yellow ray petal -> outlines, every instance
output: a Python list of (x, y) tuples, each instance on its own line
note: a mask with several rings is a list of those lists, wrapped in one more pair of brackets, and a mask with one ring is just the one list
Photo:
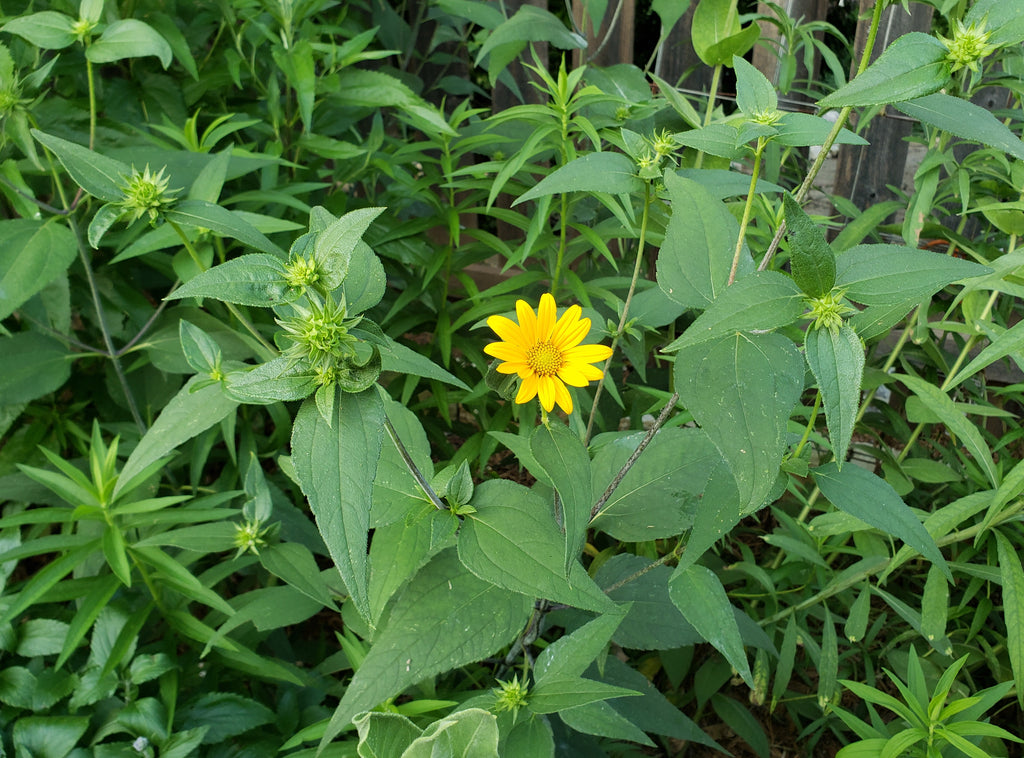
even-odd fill
[(581, 366), (586, 364), (564, 365), (557, 373), (558, 378), (569, 385), (577, 387), (584, 387), (588, 385), (589, 381), (585, 373), (581, 370)]
[(525, 338), (522, 328), (512, 320), (500, 315), (496, 315), (487, 318), (487, 324), (504, 342), (515, 345), (520, 346), (524, 349), (530, 344)]
[(557, 379), (552, 380), (555, 390), (555, 400), (565, 413), (571, 414), (573, 409), (572, 397), (565, 385)]
[(484, 348), (484, 352), (489, 355), (503, 361), (524, 362), (526, 359), (526, 351), (520, 346), (506, 342), (496, 342), (488, 344)]
[(610, 347), (603, 345), (580, 345), (569, 349), (564, 352), (564, 356), (567, 362), (572, 364), (581, 363), (594, 363), (605, 360), (611, 356), (612, 352)]
[(533, 310), (526, 301), (517, 299), (516, 308), (522, 339), (522, 344), (526, 347), (534, 345), (537, 341), (537, 318)]
[(515, 400), (516, 404), (523, 404), (529, 402), (538, 392), (538, 378), (534, 375), (532, 376), (524, 377)]
[(589, 318), (584, 318), (573, 322), (560, 331), (556, 326), (556, 335), (552, 339), (553, 343), (562, 350), (567, 350), (578, 345), (586, 337), (590, 330), (591, 322)]
[(553, 409), (554, 405), (556, 391), (555, 384), (558, 380), (550, 376), (543, 376), (538, 378), (538, 395), (544, 410), (549, 412)]
[(546, 293), (541, 296), (538, 310), (536, 338), (538, 342), (544, 342), (549, 341), (556, 322), (556, 307), (554, 299), (550, 293)]

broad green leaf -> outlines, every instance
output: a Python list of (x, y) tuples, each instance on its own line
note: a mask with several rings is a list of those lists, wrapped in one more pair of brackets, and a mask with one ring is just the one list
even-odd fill
[(244, 403), (263, 404), (279, 401), (291, 401), (304, 399), (314, 392), (318, 386), (316, 375), (307, 363), (296, 364), (288, 356), (280, 356), (257, 366), (229, 372), (226, 376), (225, 391), (231, 396)]
[(397, 78), (381, 71), (352, 67), (344, 68), (332, 82), (337, 103), (346, 106), (360, 106), (375, 109), (387, 106), (398, 106), (399, 116), (408, 118), (422, 129), (429, 128), (437, 133), (454, 137), (456, 133), (439, 112), (420, 98), (404, 83)]
[(722, 720), (732, 732), (744, 740), (752, 748), (754, 753), (761, 757), (771, 756), (771, 744), (760, 721), (755, 717), (748, 704), (721, 693), (715, 693), (711, 698), (711, 703), (714, 711)]
[[(696, 429), (666, 428), (659, 430), (636, 462), (601, 508), (592, 523), (593, 527), (619, 540), (637, 542), (676, 536), (692, 525), (712, 463), (720, 460), (720, 455), (705, 433)], [(592, 461), (593, 491), (595, 497), (601, 496), (646, 435), (638, 433), (619, 438), (599, 450)]]
[(555, 743), (551, 728), (546, 718), (542, 717), (534, 717), (526, 719), (520, 719), (507, 734), (502, 733), (502, 741), (499, 746), (500, 753), (503, 758), (555, 758)]
[(672, 601), (691, 625), (711, 644), (722, 653), (749, 686), (753, 687), (753, 680), (732, 606), (718, 577), (704, 566), (692, 564), (684, 570), (674, 572), (669, 582), (669, 593)]
[(272, 574), (322, 605), (331, 608), (335, 607), (329, 588), (320, 576), (320, 570), (312, 553), (307, 547), (297, 542), (283, 542), (261, 548), (259, 552), (259, 559), (264, 568)]
[(1021, 14), (1022, 8), (1020, 0), (979, 0), (972, 4), (963, 19), (965, 25), (977, 24), (991, 33), (988, 43), (999, 46), (1014, 45), (1024, 40), (1024, 18)]
[(551, 679), (573, 679), (580, 676), (607, 648), (609, 641), (624, 617), (619, 612), (603, 614), (569, 634), (565, 635), (547, 646), (537, 658), (534, 668), (535, 683), (539, 685)]
[[(404, 374), (409, 374), (443, 382), (460, 388), (468, 390), (468, 386), (461, 380), (422, 354), (390, 338), (385, 338), (384, 343), (377, 343), (381, 354), (383, 370)], [(362, 329), (352, 330), (357, 335)], [(365, 319), (361, 327), (366, 325)]]
[(778, 272), (765, 271), (754, 273), (739, 280), (724, 290), (719, 296), (686, 330), (678, 339), (663, 348), (663, 352), (671, 352), (737, 332), (748, 331), (767, 331), (790, 325), (796, 321), (806, 308), (803, 294), (792, 278)]
[(824, 618), (822, 631), (821, 650), (817, 668), (818, 678), (817, 698), (819, 707), (824, 710), (832, 703), (836, 696), (838, 669), (838, 654), (837, 637), (833, 620), (827, 605), (823, 605)]
[(546, 10), (532, 5), (522, 5), (514, 15), (492, 30), (478, 51), (475, 63), (479, 66), (484, 58), (499, 46), (514, 43), (521, 46), (529, 42), (548, 42), (560, 49), (578, 49), (587, 47), (586, 39), (580, 35), (570, 31), (558, 17)]
[(380, 207), (373, 207), (352, 211), (335, 220), (317, 235), (314, 247), (313, 258), (317, 263), (322, 283), (327, 289), (332, 290), (340, 286), (348, 272), (353, 252), (361, 242), (361, 237), (371, 224), (386, 208)]
[(972, 277), (990, 273), (990, 269), (975, 263), (924, 250), (895, 245), (856, 245), (838, 255), (836, 261), (836, 287), (842, 289), (850, 300), (866, 305), (901, 305), (905, 303), (915, 304), (948, 284)]
[(0, 396), (4, 405), (27, 402), (59, 389), (67, 380), (71, 373), (70, 353), (67, 347), (55, 339), (37, 332), (28, 331), (16, 333), (9, 337), (0, 337), (0, 349), (5, 361), (5, 370), (0, 373)]
[(281, 260), (272, 254), (256, 253), (235, 258), (199, 274), (168, 295), (166, 299), (197, 298), (211, 298), (226, 302), (258, 307), (272, 307), (288, 301), (293, 293), (285, 282), (285, 271)]
[[(673, 139), (681, 145), (693, 148), (701, 152), (732, 160), (737, 159), (743, 155), (744, 150), (739, 140), (739, 133), (736, 127), (730, 124), (722, 123), (713, 123), (687, 131), (674, 134)], [(739, 194), (746, 194), (749, 189), (750, 181), (743, 176), (744, 188)], [(697, 179), (692, 176), (687, 178)], [(681, 171), (676, 175), (682, 175)]]
[[(777, 133), (773, 141), (786, 146), (798, 147), (823, 145), (833, 127), (833, 123), (821, 117), (806, 113), (792, 112), (786, 112), (773, 126)], [(843, 128), (833, 144), (868, 145), (867, 140), (855, 133)]]
[[(397, 447), (389, 438), (382, 443), (380, 457), (374, 482), (373, 505), (371, 512), (371, 526), (377, 528), (403, 520), (429, 501), (411, 473)], [(413, 463), (429, 483), (433, 477), (434, 469), (429, 441), (417, 417), (405, 406), (384, 395), (386, 414)]]
[(778, 105), (778, 100), (774, 85), (757, 69), (751, 64), (739, 56), (734, 56), (731, 64), (737, 78), (736, 103), (740, 110), (747, 118), (754, 119), (758, 117), (776, 113)]
[(16, 719), (10, 734), (13, 743), (18, 745), (18, 755), (31, 756), (35, 758), (64, 758), (70, 754), (89, 727), (89, 718), (85, 716), (42, 716), (30, 715)]
[[(371, 613), (371, 623), (378, 625), (388, 601), (431, 557), (442, 549), (454, 545), (453, 539), (458, 522), (450, 513), (437, 511), (434, 507), (420, 502), (420, 514), (414, 514), (400, 521), (375, 528), (369, 554), (370, 561), (369, 590)], [(378, 478), (385, 459), (384, 454), (378, 467)], [(378, 481), (374, 480), (375, 494)]]
[(60, 652), (64, 640), (69, 630), (68, 624), (54, 619), (44, 618), (34, 618), (19, 624), (17, 631), (18, 637), (17, 645), (13, 652), (25, 658), (54, 655)]
[(915, 515), (888, 483), (871, 472), (857, 466), (846, 466), (841, 471), (833, 461), (812, 471), (814, 480), (825, 497), (837, 508), (852, 515), (892, 536), (902, 540), (934, 564), (939, 566), (947, 577), (951, 577), (948, 567), (933, 538)]
[(918, 377), (907, 375), (898, 375), (899, 380), (919, 397), (929, 410), (937, 416), (952, 434), (956, 435), (983, 471), (993, 487), (998, 486), (1000, 479), (990, 451), (976, 425), (969, 421), (963, 412), (957, 408), (952, 399), (943, 391), (934, 385)]
[(183, 714), (183, 727), (187, 729), (207, 726), (208, 730), (204, 740), (205, 744), (215, 744), (236, 736), (262, 725), (273, 723), (276, 719), (275, 713), (258, 701), (237, 694), (224, 692), (209, 692), (199, 696)]
[(208, 229), (222, 236), (232, 237), (250, 247), (275, 256), (283, 256), (284, 252), (240, 215), (221, 206), (204, 200), (187, 199), (162, 212), (166, 218), (179, 224), (201, 229)]
[[(657, 260), (657, 279), (660, 287), (671, 300), (688, 307), (706, 308), (726, 289), (739, 230), (737, 221), (725, 204), (712, 196), (697, 183), (670, 172), (665, 174), (665, 182), (671, 201), (672, 213)], [(740, 268), (740, 274), (753, 270), (753, 262), (745, 253)]]
[(435, 758), (440, 755), (455, 758), (499, 758), (498, 748), (499, 734), (496, 716), (480, 708), (468, 708), (451, 714), (430, 724), (409, 746), (401, 755), (401, 758)]
[(180, 340), (185, 357), (192, 369), (198, 373), (211, 374), (220, 367), (222, 352), (219, 344), (205, 332), (187, 320), (183, 319), (179, 323)]
[(861, 384), (865, 359), (864, 348), (859, 338), (849, 325), (845, 324), (837, 331), (826, 328), (809, 330), (806, 337), (805, 348), (806, 359), (818, 384), (822, 399), (836, 466), (841, 468), (850, 445), (860, 401)]
[(76, 183), (90, 194), (106, 202), (117, 203), (124, 199), (122, 188), (133, 171), (130, 166), (58, 137), (33, 129), (32, 134), (37, 140), (52, 151)]
[(353, 316), (371, 308), (379, 303), (386, 291), (386, 276), (382, 262), (365, 243), (360, 241), (353, 250), (348, 270), (342, 285), (342, 292), (346, 303), (348, 316)]
[(863, 106), (889, 104), (913, 99), (936, 92), (948, 82), (951, 68), (945, 58), (948, 52), (944, 44), (932, 36), (921, 32), (911, 32), (898, 38), (861, 74), (839, 89), (819, 101), (818, 106), (823, 110), (843, 106)]
[[(737, 172), (720, 169), (700, 168), (702, 169), (678, 169), (675, 173), (681, 177), (690, 179), (698, 183), (714, 197), (721, 200), (733, 197), (746, 196), (750, 186), (750, 178)], [(783, 187), (763, 179), (758, 179), (756, 186), (756, 192), (765, 194), (784, 192)]]
[(359, 713), (375, 706), (415, 683), (437, 674), (478, 661), (493, 654), (514, 639), (526, 624), (533, 606), (533, 600), (480, 580), (462, 566), (454, 550), (446, 550), (434, 558), (408, 584), (392, 610), (389, 619), (346, 689), (320, 744), (326, 745)]
[(641, 694), (633, 690), (579, 677), (547, 677), (543, 682), (539, 682), (530, 692), (528, 706), (529, 710), (538, 714), (546, 714), (559, 712), (565, 709), (625, 696), (635, 696)]
[(1002, 532), (996, 530), (995, 535), (997, 543), (999, 565), (1002, 582), (1003, 615), (1007, 633), (1007, 649), (1016, 686), (1018, 703), (1024, 703), (1024, 573), (1018, 552)]
[(238, 402), (226, 395), (219, 383), (205, 386), (194, 390), (195, 385), (207, 379), (198, 375), (191, 378), (167, 404), (126, 461), (114, 489), (115, 498), (134, 476), (181, 445), (225, 418), (237, 408)]
[(173, 55), (170, 45), (154, 28), (143, 22), (135, 19), (123, 19), (112, 22), (108, 25), (98, 39), (93, 41), (86, 49), (86, 58), (93, 63), (108, 63), (130, 58), (142, 57), (151, 55), (158, 57), (165, 69), (171, 64)]
[(836, 279), (836, 259), (821, 230), (811, 220), (792, 196), (787, 192), (784, 196), (784, 204), (787, 232), (790, 243), (790, 263), (793, 279), (803, 292), (813, 298), (821, 297), (832, 290)]
[(643, 181), (637, 177), (637, 168), (633, 160), (624, 154), (615, 152), (598, 152), (584, 155), (555, 170), (513, 202), (513, 206), (543, 196), (573, 192), (601, 192), (613, 194), (635, 194), (642, 191)]
[(0, 220), (0, 236), (5, 241), (0, 250), (0, 320), (5, 318), (67, 269), (74, 260), (78, 251), (75, 237), (65, 225), (53, 220), (46, 222), (23, 219)]
[(967, 100), (938, 92), (933, 94), (896, 104), (896, 108), (911, 117), (958, 137), (1001, 150), (1019, 159), (1024, 159), (1024, 142), (990, 111)]
[[(630, 554), (618, 554), (602, 564), (595, 575), (595, 581), (603, 588), (610, 588), (607, 595), (622, 607), (628, 607), (628, 611), (612, 635), (612, 640), (623, 648), (643, 650), (666, 650), (695, 645), (704, 640), (684, 618), (669, 596), (668, 582), (673, 570), (667, 566), (650, 567), (653, 561)], [(630, 581), (624, 581), (643, 571), (642, 575)], [(597, 620), (613, 618), (611, 614), (606, 614)]]
[(32, 44), (43, 49), (63, 49), (73, 44), (76, 40), (73, 30), (74, 21), (70, 16), (53, 11), (42, 11), (42, 12), (16, 17), (2, 27), (2, 31), (18, 35)]
[(477, 512), (468, 515), (462, 526), (458, 541), (458, 554), (464, 565), (481, 579), (531, 598), (542, 598), (597, 612), (615, 612), (615, 604), (607, 597), (587, 574), (578, 560), (573, 562), (567, 578), (564, 568), (564, 540), (550, 510), (539, 496), (510, 480), (487, 480), (477, 486), (471, 504)]
[(406, 748), (418, 737), (422, 734), (422, 730), (416, 726), (405, 716), (397, 713), (369, 711), (357, 715), (353, 720), (359, 736), (357, 751), (359, 758), (389, 758), (402, 756)]
[(741, 28), (736, 0), (700, 0), (695, 10), (691, 26), (692, 43), (695, 51), (704, 63), (710, 66), (731, 64), (735, 56), (743, 56), (757, 40), (760, 32), (757, 24), (751, 24), (745, 29)]
[(610, 703), (602, 701), (567, 709), (559, 713), (559, 718), (571, 728), (583, 733), (638, 743), (652, 748), (656, 746), (640, 727), (614, 709)]
[(339, 393), (334, 404), (334, 415), (330, 422), (324, 419), (312, 400), (305, 400), (297, 415), (292, 430), (292, 460), (322, 537), (359, 613), (366, 619), (370, 618), (367, 551), (372, 488), (383, 439), (385, 417), (382, 403), (376, 390), (372, 388), (358, 394)]
[(591, 461), (586, 447), (580, 439), (565, 426), (556, 421), (548, 425), (540, 425), (533, 432), (530, 442), (531, 452), (547, 475), (547, 479), (554, 487), (559, 497), (561, 508), (561, 524), (564, 535), (564, 569), (567, 577), (570, 572), (570, 568), (578, 559), (590, 520), (590, 511), (594, 501), (591, 489)]
[(734, 334), (687, 348), (677, 353), (675, 365), (676, 386), (683, 404), (692, 414), (727, 462), (738, 487), (740, 511), (748, 511), (761, 506), (775, 483), (787, 442), (787, 426), (790, 415), (803, 389), (804, 361), (792, 342), (778, 333), (763, 334)]

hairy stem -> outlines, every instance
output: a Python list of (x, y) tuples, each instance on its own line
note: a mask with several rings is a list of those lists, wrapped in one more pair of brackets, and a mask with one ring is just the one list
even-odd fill
[(740, 225), (739, 233), (735, 249), (727, 284), (731, 286), (735, 279), (742, 253), (746, 233), (749, 223), (753, 201), (756, 193), (756, 188), (761, 166), (763, 153), (767, 145), (767, 140), (763, 137), (759, 137), (755, 148), (753, 168), (748, 192)]

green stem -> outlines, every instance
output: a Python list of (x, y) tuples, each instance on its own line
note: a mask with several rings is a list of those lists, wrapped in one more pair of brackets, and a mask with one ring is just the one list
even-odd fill
[(86, 64), (89, 104), (89, 150), (94, 149), (97, 118), (96, 97), (94, 75), (93, 67), (90, 60), (86, 57)]
[[(270, 342), (260, 333), (252, 322), (232, 303), (224, 303), (229, 312), (243, 325), (264, 349), (265, 353), (264, 358), (272, 358), (277, 356), (278, 352)], [(202, 272), (207, 271), (188, 237), (177, 223), (165, 217), (165, 221), (176, 232), (196, 266)]]
[[(710, 89), (704, 117), (703, 126), (709, 125), (711, 121), (713, 113), (722, 71), (722, 65), (720, 64), (714, 67)], [(704, 151), (698, 151), (694, 164), (694, 168), (701, 168), (704, 155)]]
[[(842, 108), (819, 153), (794, 197), (798, 203), (802, 203), (806, 198), (813, 182), (820, 171), (832, 147), (848, 120), (853, 107), (847, 106)], [(862, 74), (869, 65), (881, 18), (881, 13), (885, 3), (876, 2), (866, 42), (855, 76)], [(759, 272), (766, 269), (778, 248), (786, 229), (785, 221), (783, 218), (758, 268)]]
[(563, 192), (560, 197), (560, 236), (554, 273), (552, 278), (551, 293), (553, 297), (557, 298), (557, 291), (560, 281), (567, 241), (567, 229), (568, 195)]
[(741, 256), (746, 233), (751, 215), (752, 205), (755, 196), (757, 183), (760, 171), (763, 153), (768, 141), (763, 137), (759, 137), (757, 143), (754, 154), (754, 161), (750, 183), (741, 222), (733, 259), (727, 284), (731, 285), (735, 280)]
[(433, 490), (422, 473), (416, 465), (408, 451), (402, 442), (390, 419), (385, 416), (384, 427), (403, 460), (407, 468), (431, 503), (436, 509), (441, 511), (448, 510), (448, 507)]
[(638, 281), (642, 263), (645, 244), (650, 205), (652, 201), (650, 183), (646, 182), (644, 188), (644, 200), (640, 230), (633, 272), (627, 295), (616, 331), (613, 336), (611, 346), (612, 354), (606, 361), (603, 368), (603, 377), (597, 386), (589, 416), (584, 439), (584, 445), (588, 444), (592, 433), (596, 412), (605, 381), (610, 381), (608, 374), (612, 358), (625, 327), (632, 298)]

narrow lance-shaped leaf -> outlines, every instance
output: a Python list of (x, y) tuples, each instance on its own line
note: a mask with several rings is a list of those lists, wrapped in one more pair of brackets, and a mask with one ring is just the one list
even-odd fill
[(199, 274), (168, 295), (166, 299), (178, 299), (191, 297), (216, 299), (221, 301), (257, 307), (272, 307), (288, 301), (293, 293), (286, 284), (284, 268), (280, 259), (273, 255), (258, 253), (235, 258)]
[(949, 569), (933, 538), (910, 509), (888, 483), (871, 472), (857, 466), (847, 466), (840, 471), (836, 464), (832, 462), (813, 471), (814, 480), (827, 499), (836, 507), (889, 534), (902, 540), (940, 568), (947, 577), (951, 577)]
[(284, 257), (284, 252), (240, 215), (221, 206), (203, 200), (189, 199), (180, 202), (163, 212), (167, 219), (183, 225), (210, 230), (220, 235), (235, 239), (257, 250), (276, 256)]
[(517, 199), (513, 205), (544, 196), (572, 192), (601, 192), (615, 194), (637, 193), (643, 188), (643, 182), (638, 178), (636, 165), (628, 156), (614, 152), (600, 152), (587, 154), (569, 162), (547, 176)]
[(90, 194), (104, 201), (115, 203), (125, 199), (121, 188), (131, 173), (131, 167), (119, 161), (106, 157), (87, 148), (49, 134), (33, 129), (32, 134), (37, 140), (54, 153), (76, 183)]
[(865, 361), (864, 349), (859, 338), (849, 325), (844, 324), (837, 332), (827, 328), (809, 330), (806, 339), (805, 356), (819, 386), (837, 468), (841, 469), (851, 442), (860, 400), (861, 383)]
[(718, 577), (708, 569), (699, 565), (691, 565), (684, 570), (675, 572), (669, 582), (670, 597), (686, 619), (705, 639), (721, 652), (749, 686), (753, 687), (753, 680), (732, 606)]
[(537, 427), (531, 437), (530, 446), (534, 457), (542, 468), (558, 494), (561, 506), (562, 527), (565, 535), (564, 568), (567, 577), (570, 572), (570, 568), (578, 558), (590, 518), (590, 510), (593, 503), (590, 458), (582, 441), (565, 426), (555, 422), (547, 426), (543, 425)]
[(1016, 686), (1018, 702), (1024, 708), (1024, 574), (1018, 552), (1001, 532), (995, 531), (1002, 582), (1003, 616), (1007, 631), (1007, 649)]
[(836, 264), (835, 255), (828, 244), (821, 230), (811, 220), (792, 196), (788, 192), (784, 196), (785, 219), (790, 243), (790, 261), (793, 278), (799, 287), (810, 297), (820, 297), (832, 290), (836, 280)]
[(292, 459), (304, 493), (308, 499), (321, 535), (359, 613), (366, 619), (370, 618), (367, 547), (374, 478), (381, 449), (385, 419), (382, 402), (374, 387), (358, 394), (337, 393), (330, 423), (323, 418), (314, 401), (307, 399), (301, 407), (294, 422), (292, 436)]

